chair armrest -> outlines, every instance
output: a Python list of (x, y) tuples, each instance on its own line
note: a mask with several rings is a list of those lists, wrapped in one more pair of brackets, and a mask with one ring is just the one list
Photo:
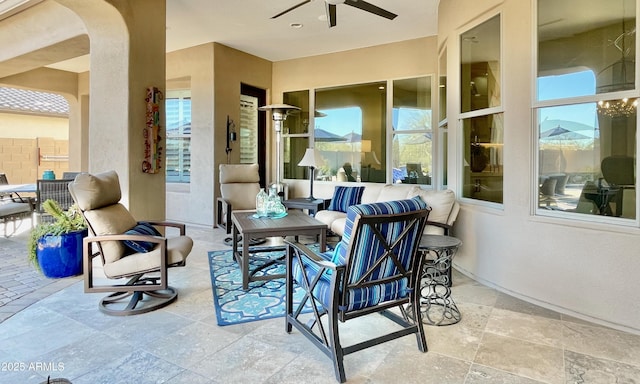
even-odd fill
[(111, 234), (107, 235), (88, 236), (83, 240), (90, 243), (96, 242), (111, 241), (122, 241), (126, 240), (137, 241), (143, 241), (160, 244), (164, 244), (166, 246), (167, 239), (166, 237), (146, 235), (140, 235), (118, 234)]
[(231, 224), (231, 220), (232, 204), (228, 201), (221, 197), (217, 197), (217, 212), (216, 225), (226, 230), (226, 234), (230, 234), (232, 226)]
[(433, 221), (427, 221), (425, 226), (434, 226), (439, 227), (444, 229), (444, 235), (446, 235), (448, 236), (452, 227), (452, 226), (447, 224)]
[(186, 228), (185, 224), (181, 223), (166, 221), (146, 221), (150, 224), (155, 226), (168, 227), (178, 228), (180, 231), (180, 235), (183, 236), (186, 234)]
[(285, 240), (285, 243), (293, 248), (295, 252), (304, 257), (313, 263), (321, 267), (333, 270), (336, 270), (344, 266), (339, 266), (334, 263), (322, 258), (315, 252), (303, 244), (298, 242)]
[(166, 270), (168, 263), (167, 238), (158, 236), (140, 235), (116, 234), (110, 234), (108, 235), (104, 235), (88, 236), (83, 239), (83, 253), (88, 266), (85, 266), (85, 271), (91, 271), (93, 260), (93, 258), (100, 255), (104, 265), (105, 261), (105, 255), (100, 252), (92, 252), (91, 244), (106, 241), (122, 241), (126, 240), (133, 241), (141, 241), (155, 243), (160, 245), (160, 266), (161, 270)]

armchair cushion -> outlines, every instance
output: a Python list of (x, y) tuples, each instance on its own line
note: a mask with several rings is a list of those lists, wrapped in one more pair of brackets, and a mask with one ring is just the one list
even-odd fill
[[(118, 203), (97, 209), (84, 211), (85, 219), (91, 224), (92, 231), (98, 236), (122, 234), (129, 229), (135, 226), (137, 222), (127, 209), (122, 204)], [(106, 241), (102, 242), (103, 254), (106, 263), (114, 262), (124, 256), (126, 248), (122, 241), (113, 240), (115, 241)]]
[[(125, 232), (125, 234), (130, 235), (138, 235), (159, 236), (163, 236), (154, 226), (147, 222), (138, 222), (136, 226)], [(135, 252), (141, 253), (145, 253), (151, 251), (155, 247), (156, 243), (144, 241), (124, 240), (124, 245), (126, 246)]]
[(437, 191), (431, 190), (427, 190), (417, 187), (410, 191), (408, 197), (410, 198), (416, 196), (421, 197), (423, 201), (427, 203), (432, 209), (429, 215), (429, 222), (434, 222), (449, 225), (454, 224), (450, 222), (450, 217), (454, 210), (453, 208), (456, 201), (455, 194), (452, 190), (443, 190)]
[[(405, 213), (427, 208), (427, 204), (419, 196), (409, 199), (350, 206), (347, 215), (347, 222), (344, 235), (332, 254), (328, 252), (317, 254), (321, 259), (330, 261), (338, 267), (346, 265), (354, 222), (358, 215), (379, 215)], [(408, 295), (408, 279), (402, 278), (382, 283), (357, 287), (348, 289), (348, 302), (345, 311), (351, 311), (361, 309)], [(380, 259), (380, 255), (386, 251), (383, 244), (378, 241), (373, 231), (368, 228), (363, 228), (361, 236), (351, 246), (357, 248), (360, 255), (368, 255), (368, 257), (362, 257), (359, 263), (352, 264), (348, 274), (350, 282), (355, 282), (364, 277), (365, 273)], [(320, 277), (318, 283), (314, 288), (314, 294), (324, 306), (329, 307), (332, 299), (331, 280), (332, 270), (326, 270)], [(293, 260), (293, 279), (299, 282), (303, 280), (302, 274), (306, 273), (308, 280), (312, 281), (321, 269), (319, 265), (308, 259), (303, 259), (303, 269), (298, 264), (297, 260)], [(382, 224), (380, 231), (391, 241), (399, 236), (404, 227), (398, 223)], [(389, 260), (385, 260), (369, 278), (374, 280), (381, 278), (397, 267)], [(401, 263), (410, 262), (410, 254), (403, 249)], [(422, 236), (417, 231), (408, 236)], [(410, 265), (404, 265), (404, 269), (410, 269)]]
[(365, 187), (363, 186), (356, 187), (336, 186), (334, 192), (330, 205), (328, 209), (334, 211), (347, 212), (349, 207), (355, 205), (360, 204)]

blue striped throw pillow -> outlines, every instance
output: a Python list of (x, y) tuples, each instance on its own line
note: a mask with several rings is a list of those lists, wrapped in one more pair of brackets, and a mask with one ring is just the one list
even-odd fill
[[(138, 224), (133, 228), (125, 232), (125, 234), (130, 235), (138, 235), (159, 236), (163, 235), (153, 227), (154, 226), (147, 222), (138, 222)], [(146, 253), (150, 251), (154, 248), (157, 243), (142, 241), (124, 240), (123, 242), (125, 246), (138, 253)]]
[(365, 187), (363, 186), (356, 187), (336, 186), (334, 192), (330, 205), (328, 210), (344, 212), (346, 213), (349, 207), (355, 205), (360, 204), (363, 192)]

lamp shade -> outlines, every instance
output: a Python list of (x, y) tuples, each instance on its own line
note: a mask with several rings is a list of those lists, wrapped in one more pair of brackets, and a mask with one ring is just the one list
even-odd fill
[(304, 166), (316, 168), (322, 165), (322, 158), (320, 154), (320, 151), (314, 148), (307, 148), (303, 157), (297, 166)]
[(372, 144), (371, 140), (362, 140), (361, 143), (361, 151), (365, 153), (370, 152), (371, 152), (372, 148)]

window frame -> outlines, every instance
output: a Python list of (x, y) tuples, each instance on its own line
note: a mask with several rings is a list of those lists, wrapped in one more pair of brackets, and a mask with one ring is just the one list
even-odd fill
[[(309, 114), (308, 119), (310, 128), (315, 126), (315, 117), (313, 112), (316, 110), (316, 92), (335, 88), (370, 84), (377, 83), (386, 83), (386, 119), (383, 123), (385, 141), (384, 146), (386, 153), (384, 164), (385, 168), (385, 181), (375, 182), (369, 181), (373, 183), (384, 184), (390, 183), (392, 179), (391, 154), (392, 156), (392, 141), (394, 133), (392, 125), (393, 95), (393, 82), (397, 80), (417, 79), (418, 78), (429, 77), (431, 86), (430, 96), (431, 100), (432, 164), (432, 180), (430, 185), (426, 184), (416, 184), (427, 189), (437, 189), (436, 178), (436, 170), (440, 168), (439, 149), (439, 128), (437, 128), (437, 118), (434, 106), (434, 100), (436, 100), (437, 87), (434, 85), (436, 73), (430, 73), (380, 80), (372, 80), (364, 82), (325, 86), (319, 86), (308, 88), (287, 90), (283, 91), (283, 100), (285, 94), (304, 91), (309, 91)], [(295, 138), (308, 138), (308, 147), (315, 147), (315, 142), (312, 128), (308, 129), (306, 133), (290, 133), (286, 131), (282, 131), (282, 140), (287, 140)], [(284, 180), (300, 180), (309, 179), (305, 170), (305, 178), (287, 178)], [(419, 131), (409, 131), (415, 133)]]
[[(457, 173), (458, 189), (457, 193), (461, 201), (468, 204), (502, 210), (504, 209), (504, 179), (504, 172), (501, 177), (502, 187), (502, 202), (497, 202), (479, 199), (465, 196), (465, 149), (464, 120), (487, 116), (500, 114), (505, 115), (504, 98), (501, 96), (499, 105), (462, 112), (462, 53), (462, 36), (469, 31), (494, 18), (499, 16), (499, 58), (500, 68), (499, 79), (501, 86), (500, 90), (502, 95), (504, 88), (505, 66), (506, 68), (504, 50), (504, 13), (501, 9), (497, 9), (492, 12), (488, 13), (468, 24), (460, 28), (456, 35), (457, 39), (456, 46), (458, 48), (456, 72), (458, 85), (457, 93), (458, 97), (456, 108), (459, 111), (456, 122), (456, 148), (459, 168)], [(506, 132), (506, 127), (503, 125), (503, 136)], [(451, 84), (449, 80), (448, 84), (449, 88)], [(504, 149), (504, 139), (502, 144)]]
[[(540, 61), (539, 44), (539, 1), (532, 2), (532, 13), (533, 17), (532, 30), (533, 43), (532, 48), (533, 63), (531, 81), (531, 114), (532, 118), (531, 137), (532, 146), (531, 201), (531, 216), (554, 220), (558, 219), (571, 221), (572, 225), (578, 225), (582, 223), (587, 227), (591, 227), (595, 224), (599, 229), (604, 224), (625, 227), (636, 228), (640, 226), (640, 192), (638, 188), (640, 182), (637, 177), (640, 161), (638, 154), (640, 139), (638, 130), (640, 119), (640, 113), (636, 113), (635, 165), (636, 169), (635, 194), (636, 211), (634, 219), (594, 214), (582, 214), (560, 210), (551, 210), (540, 207), (539, 202), (540, 152), (540, 131), (539, 110), (547, 108), (568, 106), (628, 98), (640, 98), (640, 64), (637, 60), (640, 46), (640, 39), (635, 38), (635, 89), (597, 93), (597, 84), (596, 85), (596, 92), (592, 95), (573, 96), (539, 100), (539, 89), (538, 85)], [(640, 13), (640, 3), (635, 1), (635, 21), (637, 29)]]
[[(165, 104), (165, 112), (166, 114), (166, 102), (170, 99), (175, 99), (179, 100), (179, 104), (180, 114), (182, 114), (183, 103), (185, 99), (190, 101), (189, 118), (189, 124), (191, 128), (188, 134), (182, 132), (178, 134), (171, 134), (170, 136), (168, 129), (165, 129), (166, 134), (165, 147), (167, 147), (169, 139), (177, 139), (181, 142), (183, 138), (189, 140), (189, 163), (191, 166), (191, 155), (192, 121), (193, 101), (190, 89), (174, 89), (166, 91)], [(191, 182), (191, 172), (187, 175), (184, 174), (182, 168), (178, 171), (179, 175), (177, 176), (170, 176), (167, 174), (168, 170), (168, 162), (167, 158), (169, 150), (165, 149), (165, 157), (164, 161), (166, 184), (182, 184), (189, 185)], [(184, 155), (185, 155), (181, 149), (179, 149), (178, 160), (178, 164), (184, 164)], [(168, 128), (169, 123), (166, 119), (167, 116), (165, 115), (165, 124)]]

